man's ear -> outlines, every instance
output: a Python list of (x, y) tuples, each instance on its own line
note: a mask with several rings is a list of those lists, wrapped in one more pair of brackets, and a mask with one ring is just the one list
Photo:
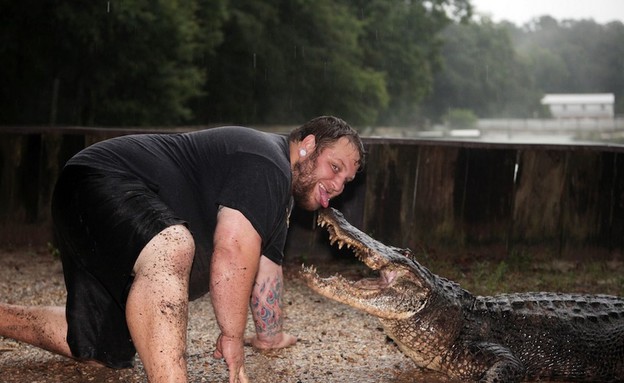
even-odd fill
[(302, 144), (305, 149), (308, 153), (312, 153), (314, 151), (316, 144), (316, 140), (314, 135), (311, 134), (307, 136), (302, 140)]

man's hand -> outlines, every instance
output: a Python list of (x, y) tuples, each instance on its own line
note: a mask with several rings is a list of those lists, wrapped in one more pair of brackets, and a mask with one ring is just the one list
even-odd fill
[(218, 338), (213, 356), (214, 358), (221, 359), (225, 359), (229, 372), (229, 383), (248, 383), (248, 379), (244, 367), (244, 357), (243, 340), (238, 338), (226, 337), (221, 334)]
[(249, 337), (245, 339), (245, 345), (251, 346), (255, 348), (260, 350), (279, 349), (289, 347), (294, 345), (298, 341), (297, 337), (281, 332), (271, 337), (261, 336), (263, 337), (257, 336)]
[(214, 248), (211, 261), (210, 294), (218, 325), (221, 331), (214, 354), (215, 358), (224, 358), (229, 370), (230, 383), (247, 383), (248, 379), (245, 372), (244, 363), (244, 348), (243, 341), (248, 312), (249, 299), (257, 272), (261, 253), (261, 238), (252, 225), (243, 214), (236, 210), (224, 207), (219, 209), (214, 237)]

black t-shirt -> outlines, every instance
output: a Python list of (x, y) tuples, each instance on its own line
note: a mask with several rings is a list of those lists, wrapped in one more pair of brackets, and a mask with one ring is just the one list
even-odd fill
[(207, 291), (213, 236), (216, 225), (216, 217), (219, 204), (238, 210), (249, 220), (262, 239), (262, 253), (278, 265), (282, 263), (291, 203), (291, 175), (287, 137), (242, 127), (222, 127), (187, 133), (175, 134), (150, 134), (123, 136), (94, 144), (73, 157), (68, 163), (93, 167), (107, 171), (129, 173), (144, 181), (179, 217), (187, 222), (195, 240), (196, 251), (191, 278), (191, 296), (199, 296)]

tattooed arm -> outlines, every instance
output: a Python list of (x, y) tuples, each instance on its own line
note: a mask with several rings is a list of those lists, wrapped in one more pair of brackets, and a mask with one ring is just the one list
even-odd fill
[(267, 258), (262, 256), (260, 260), (259, 268), (253, 288), (250, 304), (256, 330), (256, 336), (248, 340), (253, 346), (260, 349), (281, 348), (293, 345), (298, 340), (293, 336), (283, 332), (283, 314), (282, 310), (283, 298), (283, 280), (282, 267), (276, 264)]

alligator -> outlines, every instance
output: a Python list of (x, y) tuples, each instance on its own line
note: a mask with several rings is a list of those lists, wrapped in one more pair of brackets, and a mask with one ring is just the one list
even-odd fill
[(572, 382), (624, 382), (624, 298), (607, 295), (589, 295), (546, 292), (501, 294), (492, 296), (477, 296), (462, 288), (456, 283), (433, 273), (418, 263), (412, 251), (382, 244), (351, 225), (337, 209), (329, 208), (319, 211), (317, 224), (328, 229), (331, 245), (346, 246), (379, 277), (350, 281), (339, 275), (321, 278), (314, 266), (303, 266), (300, 275), (312, 290), (326, 297), (363, 311), (379, 318), (386, 333), (418, 367), (443, 373), (453, 380), (479, 382), (563, 381)]

